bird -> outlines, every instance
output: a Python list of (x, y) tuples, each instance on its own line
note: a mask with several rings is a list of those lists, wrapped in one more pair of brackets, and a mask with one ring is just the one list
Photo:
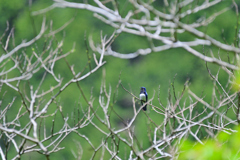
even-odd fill
[[(149, 101), (148, 100), (148, 95), (146, 91), (146, 88), (145, 87), (141, 87), (140, 94), (139, 96), (140, 98), (142, 106), (145, 102)], [(142, 108), (145, 112), (147, 109), (147, 107), (146, 109), (147, 105), (147, 104)]]

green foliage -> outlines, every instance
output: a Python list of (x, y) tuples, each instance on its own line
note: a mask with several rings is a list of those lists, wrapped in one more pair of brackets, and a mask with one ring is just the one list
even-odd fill
[(0, 27), (4, 30), (3, 26), (5, 26), (7, 20), (8, 21), (11, 23), (13, 23), (13, 19), (14, 21), (16, 18), (16, 16), (21, 9), (23, 9), (24, 6), (27, 1), (26, 0), (20, 1), (22, 0), (10, 0), (12, 1), (6, 0), (1, 0), (0, 3), (0, 15), (3, 15), (1, 16), (0, 17), (0, 25), (4, 25)]
[(239, 159), (240, 155), (239, 151), (240, 145), (240, 127), (237, 127), (237, 132), (232, 134), (224, 132), (219, 133), (216, 138), (203, 141), (204, 144), (202, 144), (188, 140), (184, 141), (180, 148), (180, 152), (179, 159), (184, 160), (201, 160), (205, 159), (218, 160), (225, 160), (230, 159), (232, 160)]
[[(131, 91), (134, 95), (138, 96), (140, 87), (145, 86), (151, 99), (155, 93), (153, 104), (158, 106), (157, 93), (158, 87), (160, 84), (160, 98), (164, 105), (167, 106), (168, 91), (175, 76), (177, 75), (174, 82), (177, 94), (181, 92), (185, 81), (190, 77), (190, 88), (197, 94), (203, 94), (206, 99), (211, 99), (212, 88), (212, 84), (205, 66), (206, 63), (182, 49), (173, 49), (139, 57), (129, 60), (125, 60), (112, 57), (103, 57), (107, 62), (104, 68), (106, 71), (106, 82), (107, 86), (112, 86), (112, 92), (118, 83), (120, 72), (122, 84)], [(86, 46), (84, 40), (85, 33), (88, 40), (88, 35), (92, 35), (95, 43), (100, 43), (100, 32), (109, 35), (115, 30), (99, 20), (93, 17), (91, 12), (84, 10), (80, 10), (64, 8), (55, 9), (44, 15), (32, 16), (30, 11), (35, 11), (46, 7), (52, 4), (52, 2), (46, 1), (34, 1), (31, 7), (26, 5), (28, 1), (12, 0), (0, 0), (0, 13), (5, 16), (0, 16), (1, 35), (5, 28), (7, 19), (11, 22), (10, 27), (15, 27), (15, 43), (18, 44), (24, 39), (28, 40), (34, 37), (39, 31), (43, 17), (47, 18), (48, 29), (46, 34), (52, 30), (56, 30), (71, 19), (74, 19), (67, 28), (55, 35), (53, 45), (56, 46), (58, 41), (64, 40), (64, 44), (61, 51), (65, 53), (72, 49), (74, 42), (76, 45), (75, 52), (67, 57), (68, 62), (73, 65), (76, 70), (81, 71), (87, 64)], [(193, 159), (203, 156), (215, 155), (216, 160), (218, 155), (225, 153), (224, 155), (230, 157), (237, 154), (237, 148), (231, 150), (230, 147), (236, 147), (235, 140), (237, 134), (229, 135), (222, 133), (218, 136), (218, 143), (212, 140), (207, 141), (205, 147), (199, 144), (195, 145), (197, 148), (192, 149), (194, 142), (186, 141), (183, 146), (183, 151), (188, 150), (185, 155), (195, 156)], [(60, 96), (56, 101), (62, 106), (63, 113), (71, 115), (75, 108), (85, 109), (87, 105), (83, 99), (76, 84), (71, 84)], [(142, 36), (135, 36), (124, 33), (118, 36), (112, 45), (112, 49), (121, 53), (130, 53), (142, 48), (146, 48), (150, 47), (149, 42)], [(235, 19), (231, 19), (234, 11), (230, 10), (225, 13), (221, 19), (216, 19), (213, 24), (201, 29), (215, 37), (221, 37), (221, 28), (224, 27), (224, 35), (230, 44), (233, 39), (233, 33), (228, 31), (233, 30), (235, 23)], [(91, 155), (92, 151), (85, 139), (79, 140), (79, 137), (75, 135), (70, 135), (62, 144), (66, 149), (50, 156), (54, 159), (69, 159), (73, 157), (72, 152), (78, 153), (78, 143), (72, 143), (78, 140), (83, 148), (83, 159), (89, 159)], [(101, 69), (94, 74), (79, 83), (83, 89), (84, 93), (89, 100), (91, 96), (96, 97), (94, 102), (94, 106), (99, 107), (98, 99), (102, 75)], [(126, 121), (132, 117), (132, 113), (131, 96), (120, 87), (117, 90), (117, 103), (111, 102), (115, 111)], [(147, 128), (149, 124), (142, 113), (137, 119), (135, 125), (135, 132), (144, 147), (148, 145)], [(7, 86), (3, 86), (2, 93), (7, 92), (2, 103), (2, 106), (11, 102), (12, 96), (18, 96), (14, 104), (16, 107), (12, 114), (18, 111), (19, 106), (21, 106), (21, 98), (17, 95), (11, 93)], [(72, 76), (64, 60), (56, 63), (56, 72), (64, 76), (63, 82), (68, 81)], [(44, 44), (47, 40), (43, 37), (31, 48), (23, 50), (30, 57), (34, 51), (39, 53), (43, 52)], [(93, 140), (92, 144), (98, 144), (103, 135), (94, 135), (94, 127), (89, 127), (78, 131), (84, 134), (90, 134), (89, 137)], [(127, 0), (115, 1), (119, 4), (120, 14), (124, 17), (128, 13), (128, 9), (135, 8)], [(55, 85), (52, 77), (48, 75), (41, 89), (44, 90)], [(156, 114), (149, 108), (148, 114), (156, 123), (161, 123), (163, 118)], [(36, 88), (41, 80), (41, 73), (29, 82)], [(116, 128), (122, 125), (121, 120), (116, 115), (111, 121)], [(121, 149), (119, 154), (124, 156), (130, 151), (124, 144), (120, 144)], [(185, 21), (193, 22), (197, 19), (201, 17), (202, 12), (191, 17), (187, 17)], [(179, 34), (178, 38), (182, 40), (188, 40), (193, 38), (190, 34), (183, 35)], [(162, 7), (162, 1), (155, 1), (157, 9), (168, 12), (169, 11)], [(219, 78), (220, 82), (226, 82), (228, 77), (220, 71)], [(199, 47), (198, 50), (204, 50), (204, 53), (208, 54), (208, 48)], [(217, 72), (216, 65), (209, 65), (212, 71)], [(22, 158), (24, 159), (33, 156), (37, 159), (33, 153)], [(56, 106), (51, 106), (49, 112), (53, 112)], [(99, 158), (102, 155), (100, 150), (95, 157)], [(218, 50), (213, 48), (214, 54), (218, 55)], [(21, 82), (19, 87), (23, 87), (27, 83)], [(54, 94), (54, 92), (45, 98), (48, 100)], [(130, 103), (120, 103), (120, 101), (130, 101)], [(215, 10), (203, 14), (209, 15)], [(220, 23), (225, 19), (228, 23)], [(89, 50), (91, 58), (94, 54)], [(229, 138), (231, 139), (226, 143), (222, 144)], [(220, 146), (226, 146), (223, 151)], [(28, 89), (25, 94), (30, 95)], [(133, 16), (140, 17), (142, 16), (139, 14)], [(45, 122), (51, 124), (51, 120)], [(88, 67), (83, 74), (89, 70)], [(10, 47), (14, 47), (11, 42)], [(89, 61), (93, 63), (93, 58)], [(40, 155), (38, 159), (43, 159)], [(49, 26), (52, 21), (52, 27)], [(17, 54), (21, 55), (22, 51)], [(4, 50), (0, 54), (4, 54)], [(10, 114), (8, 118), (12, 118)], [(106, 155), (105, 159), (109, 159)], [(155, 44), (159, 45), (157, 41)], [(101, 112), (99, 108), (98, 112)], [(199, 154), (201, 152), (205, 154)]]
[(235, 72), (235, 78), (233, 82), (233, 90), (240, 91), (240, 71), (238, 70), (236, 71)]

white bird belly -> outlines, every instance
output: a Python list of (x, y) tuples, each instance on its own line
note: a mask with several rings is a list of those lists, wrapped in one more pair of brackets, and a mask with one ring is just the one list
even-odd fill
[(141, 93), (140, 95), (140, 99), (144, 101), (146, 101), (146, 97), (144, 93)]

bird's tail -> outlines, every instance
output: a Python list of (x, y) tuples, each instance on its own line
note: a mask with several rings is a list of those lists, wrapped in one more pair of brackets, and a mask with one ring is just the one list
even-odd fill
[(147, 105), (146, 105), (142, 108), (145, 112), (147, 109)]

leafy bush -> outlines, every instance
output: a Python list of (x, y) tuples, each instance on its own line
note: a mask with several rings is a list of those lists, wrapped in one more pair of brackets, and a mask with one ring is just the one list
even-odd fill
[(231, 133), (228, 131), (223, 131), (218, 134), (215, 138), (204, 141), (203, 144), (198, 143), (188, 140), (184, 141), (180, 148), (181, 154), (180, 152), (179, 159), (188, 159), (201, 160), (205, 159), (218, 160), (222, 160), (231, 159), (229, 160), (239, 159), (240, 155), (240, 127), (236, 127), (237, 132), (233, 131), (236, 133)]

